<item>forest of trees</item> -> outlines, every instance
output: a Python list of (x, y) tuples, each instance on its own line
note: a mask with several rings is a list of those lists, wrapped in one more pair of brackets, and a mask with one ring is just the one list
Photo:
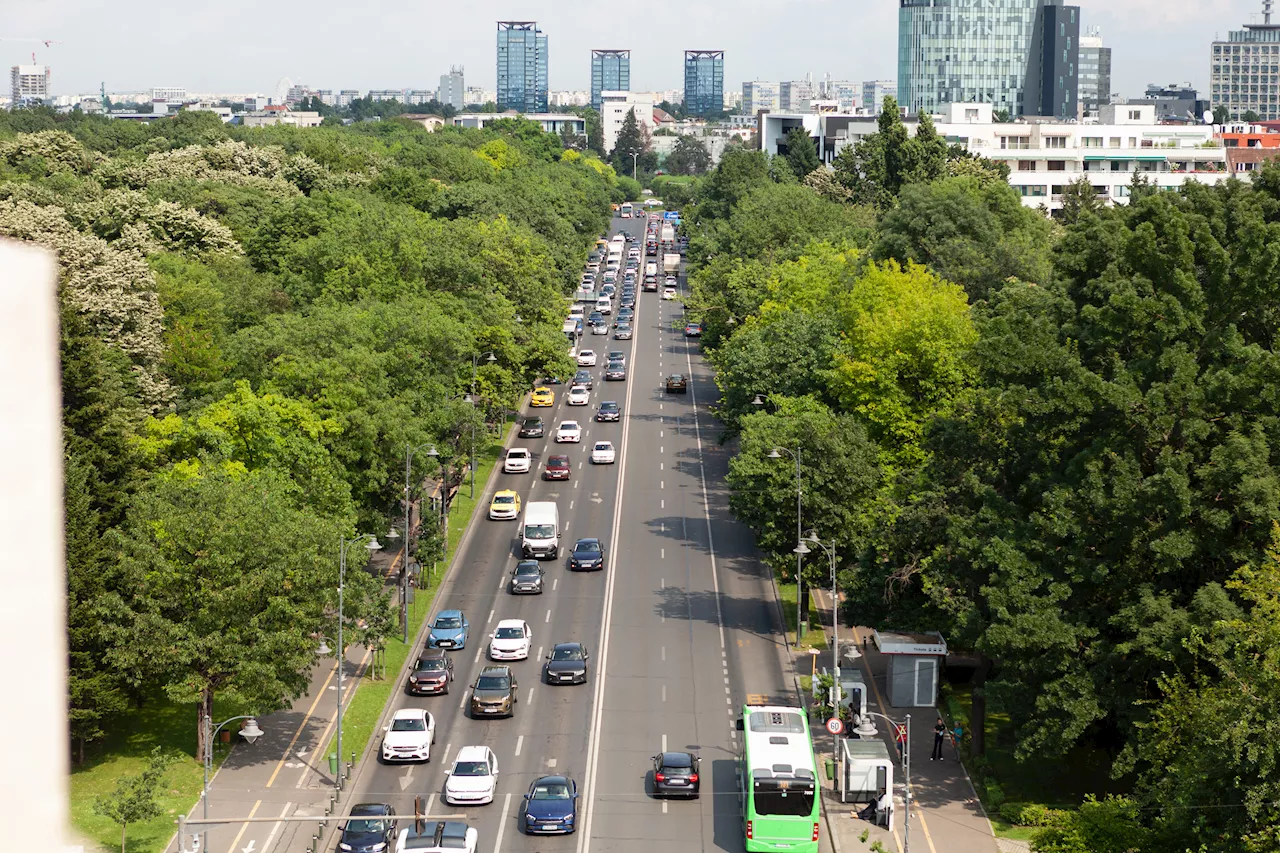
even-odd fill
[[(186, 113), (147, 125), (33, 110), (0, 114), (0, 234), (45, 245), (60, 255), (72, 739), (80, 760), (118, 716), (156, 695), (209, 708), (215, 696), (265, 714), (302, 693), (316, 656), (315, 633), (331, 635), (340, 536), (383, 530), (400, 511), (405, 445), (436, 444), (452, 482), (461, 482), (471, 429), (502, 420), (536, 376), (568, 369), (560, 326), (585, 250), (605, 227), (618, 187), (612, 168), (522, 120), (502, 119), (483, 132), (449, 128), (434, 133), (397, 121), (311, 129), (227, 127), (211, 113)], [(388, 605), (375, 581), (349, 572), (346, 609), (352, 642), (373, 642)], [(478, 406), (462, 401), (472, 382), (472, 356), (492, 350), (498, 359), (478, 366)]]
[[(988, 806), (1001, 807), (998, 781), (984, 773), (986, 713), (1008, 715), (1018, 758), (1050, 766), (1084, 750), (1104, 756), (1122, 796), (1056, 815), (1036, 838), (1036, 851), (1110, 853), (1207, 850), (1246, 853), (1280, 850), (1280, 749), (1275, 710), (1280, 704), (1280, 391), (1280, 166), (1267, 166), (1253, 180), (1159, 192), (1135, 179), (1128, 206), (1100, 207), (1087, 187), (1073, 187), (1060, 220), (1023, 206), (999, 166), (950, 147), (924, 119), (912, 138), (889, 103), (876, 134), (841, 152), (832, 170), (813, 168), (805, 155), (730, 150), (699, 186), (684, 216), (696, 269), (689, 308), (705, 321), (704, 347), (717, 372), (726, 438), (738, 443), (730, 471), (731, 507), (754, 528), (761, 551), (785, 580), (795, 574), (795, 466), (767, 455), (776, 446), (803, 450), (803, 522), (837, 549), (848, 618), (859, 624), (942, 631), (950, 648), (973, 656), (971, 751)], [(804, 568), (808, 583), (823, 583), (826, 561)], [(1011, 820), (1028, 805), (1010, 802)]]

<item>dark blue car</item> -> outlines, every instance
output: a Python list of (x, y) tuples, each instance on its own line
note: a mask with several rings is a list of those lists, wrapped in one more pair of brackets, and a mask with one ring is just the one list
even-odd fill
[(432, 623), (428, 639), (428, 648), (461, 649), (465, 647), (468, 635), (469, 624), (462, 612), (455, 609), (440, 611)]
[(351, 810), (351, 817), (344, 825), (339, 847), (344, 853), (381, 853), (388, 850), (393, 839), (395, 823), (395, 810), (387, 803), (361, 803), (353, 806)]
[(525, 797), (525, 809), (524, 826), (526, 834), (569, 834), (576, 830), (576, 812), (578, 793), (576, 784), (570, 777), (554, 775), (542, 777), (534, 781)]

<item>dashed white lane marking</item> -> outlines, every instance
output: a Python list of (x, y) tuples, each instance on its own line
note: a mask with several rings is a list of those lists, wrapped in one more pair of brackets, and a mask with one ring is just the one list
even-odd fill
[(550, 621), (551, 615), (551, 611), (552, 610), (548, 609), (545, 616), (544, 623), (549, 623)]
[(514, 753), (515, 756), (519, 756), (521, 754), (523, 741), (523, 735), (518, 735), (517, 741)]

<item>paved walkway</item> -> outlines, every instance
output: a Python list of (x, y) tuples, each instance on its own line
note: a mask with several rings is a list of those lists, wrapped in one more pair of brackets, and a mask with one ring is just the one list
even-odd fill
[[(841, 629), (842, 669), (857, 666), (871, 689), (867, 708), (899, 721), (912, 715), (911, 776), (913, 811), (910, 821), (910, 843), (916, 851), (926, 850), (930, 853), (1002, 853), (1013, 848), (1000, 848), (968, 776), (949, 741), (942, 761), (931, 761), (932, 729), (938, 713), (932, 708), (897, 708), (886, 704), (885, 659), (875, 648), (868, 628)], [(856, 817), (861, 805), (841, 804), (834, 796), (829, 802), (829, 819), (837, 853), (852, 853), (865, 848), (870, 841), (878, 838), (886, 848), (903, 851), (907, 833), (906, 822), (902, 820), (905, 786), (900, 767), (895, 779), (895, 825), (892, 837), (884, 830)], [(815, 609), (828, 614), (826, 633), (830, 642), (831, 597), (821, 590), (813, 590)], [(896, 751), (888, 725), (878, 719), (877, 728), (893, 755)], [(797, 655), (797, 671), (806, 675), (811, 667), (810, 654)], [(831, 738), (820, 732), (815, 746), (831, 755)], [(831, 651), (818, 657), (817, 666), (832, 667)], [(860, 838), (865, 829), (871, 831), (865, 844)], [(855, 647), (859, 656), (852, 659)]]

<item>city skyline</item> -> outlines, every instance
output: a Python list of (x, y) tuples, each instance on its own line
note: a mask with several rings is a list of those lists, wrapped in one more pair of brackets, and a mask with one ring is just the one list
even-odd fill
[[(59, 0), (15, 7), (7, 16), (4, 39), (50, 39), (60, 42), (47, 47), (35, 41), (0, 41), (0, 61), (6, 66), (30, 63), (33, 49), (38, 63), (51, 66), (51, 90), (58, 95), (94, 91), (103, 83), (114, 91), (144, 90), (159, 85), (181, 85), (193, 91), (271, 91), (282, 76), (318, 88), (431, 88), (454, 64), (468, 67), (467, 84), (494, 89), (493, 34), (496, 20), (537, 20), (554, 45), (548, 72), (551, 90), (590, 90), (591, 50), (603, 45), (631, 51), (631, 88), (641, 91), (681, 88), (684, 50), (723, 49), (725, 89), (739, 89), (743, 80), (802, 80), (806, 73), (848, 80), (894, 80), (897, 75), (898, 0), (883, 0), (869, 8), (847, 9), (829, 0), (787, 0), (767, 5), (756, 0), (679, 3), (657, 0), (647, 5), (646, 17), (659, 23), (638, 36), (581, 0), (570, 0), (537, 13), (512, 2), (480, 3), (468, 8), (407, 8), (376, 1), (363, 7), (365, 21), (380, 21), (379, 11), (394, 15), (397, 25), (366, 39), (351, 39), (347, 8), (332, 2), (253, 4), (232, 0), (214, 7), (178, 8), (152, 0), (136, 0), (105, 15), (98, 0)], [(1209, 86), (1208, 49), (1213, 39), (1250, 22), (1261, 12), (1261, 0), (1133, 0), (1109, 6), (1082, 4), (1082, 28), (1101, 27), (1104, 43), (1113, 50), (1112, 90), (1135, 98), (1150, 83), (1186, 82), (1203, 91)], [(833, 26), (813, 27), (814, 14), (826, 15)], [(305, 10), (309, 26), (299, 31), (295, 25)], [(286, 29), (297, 37), (279, 39)]]

